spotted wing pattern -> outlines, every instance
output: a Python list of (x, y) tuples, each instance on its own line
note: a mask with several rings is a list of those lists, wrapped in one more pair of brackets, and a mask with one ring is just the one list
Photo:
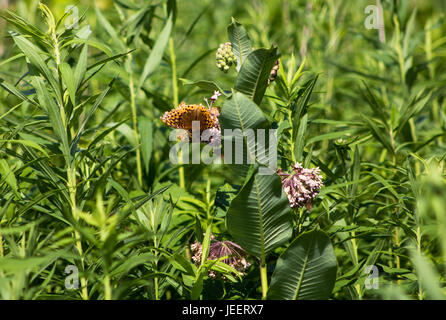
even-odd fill
[(196, 104), (188, 105), (186, 105), (183, 101), (177, 108), (165, 113), (160, 119), (167, 125), (173, 128), (189, 130), (193, 129), (192, 128), (192, 121), (200, 121), (200, 131), (206, 130), (215, 126), (216, 118), (218, 115), (218, 110), (214, 107), (210, 110), (206, 107), (201, 104), (197, 105)]

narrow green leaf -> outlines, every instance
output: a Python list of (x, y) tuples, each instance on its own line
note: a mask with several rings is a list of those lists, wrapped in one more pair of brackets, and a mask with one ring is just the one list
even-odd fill
[(88, 43), (86, 40), (82, 50), (77, 63), (74, 74), (74, 79), (76, 91), (80, 86), (83, 81), (87, 70), (88, 50)]
[(214, 91), (219, 91), (223, 95), (227, 97), (229, 96), (221, 87), (214, 82), (205, 80), (195, 81), (188, 80), (188, 79), (181, 78), (178, 80), (182, 81), (183, 85), (191, 85), (196, 86), (202, 89), (210, 92), (210, 93)]
[(372, 120), (365, 116), (361, 114), (361, 117), (364, 122), (370, 130), (373, 135), (386, 149), (390, 151), (391, 154), (394, 154), (395, 152), (392, 145), (390, 141), (390, 137), (384, 133), (386, 133), (387, 132), (379, 128)]
[(33, 76), (31, 81), (33, 85), (36, 90), (37, 96), (40, 104), (47, 112), (54, 131), (60, 140), (61, 142), (61, 150), (67, 161), (69, 159), (70, 151), (67, 134), (65, 128), (64, 124), (61, 117), (61, 111), (59, 107), (54, 100), (44, 85), (43, 80), (39, 77)]
[(0, 143), (15, 143), (25, 145), (31, 147), (40, 151), (46, 156), (48, 157), (48, 155), (46, 152), (40, 145), (33, 141), (27, 140), (0, 140)]
[(169, 15), (166, 24), (158, 37), (150, 54), (144, 66), (143, 71), (140, 77), (137, 89), (139, 90), (143, 85), (148, 76), (156, 70), (161, 61), (170, 36), (173, 24), (172, 15)]
[[(313, 90), (317, 81), (318, 77), (317, 75), (314, 79), (310, 80), (306, 83), (304, 87), (303, 92), (293, 103), (294, 104), (293, 117), (293, 126), (298, 126), (302, 117), (307, 111), (307, 110)], [(295, 136), (291, 138), (295, 141), (298, 130), (295, 127), (294, 132), (296, 132), (294, 134)]]
[(147, 117), (139, 117), (138, 123), (139, 131), (138, 129), (141, 139), (141, 152), (146, 173), (148, 173), (153, 147), (153, 123), (151, 119)]
[(67, 88), (70, 98), (73, 107), (76, 107), (76, 82), (74, 77), (73, 76), (73, 72), (71, 68), (68, 63), (63, 62), (59, 65), (59, 69), (61, 73), (62, 79), (64, 83)]
[(30, 63), (38, 69), (50, 84), (55, 93), (56, 97), (55, 97), (60, 105), (62, 105), (60, 88), (56, 77), (54, 77), (55, 72), (51, 71), (48, 66), (40, 55), (42, 51), (29, 41), (22, 36), (18, 35), (13, 35), (12, 37), (17, 45), (20, 49), (26, 56), (29, 59)]
[(2, 179), (0, 181), (0, 185), (4, 182), (6, 182), (9, 186), (16, 196), (19, 196), (18, 189), (17, 181), (13, 171), (12, 171), (7, 162), (5, 159), (0, 159), (0, 175)]
[(303, 161), (303, 153), (305, 145), (306, 140), (307, 124), (308, 114), (305, 114), (300, 120), (300, 125), (299, 123), (298, 131), (296, 137), (293, 151), (295, 156), (296, 161), (301, 162)]

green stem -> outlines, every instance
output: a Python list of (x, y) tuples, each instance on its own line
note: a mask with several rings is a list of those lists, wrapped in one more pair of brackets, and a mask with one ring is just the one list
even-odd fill
[(206, 192), (206, 193), (207, 211), (206, 209), (207, 221), (211, 220), (212, 216), (211, 215), (211, 180), (208, 175), (207, 177)]
[[(356, 241), (355, 234), (354, 230), (352, 233), (352, 237), (351, 241), (353, 249), (354, 256), (354, 260), (353, 262), (356, 266), (359, 262), (358, 257), (358, 247)], [(354, 287), (358, 294), (359, 299), (362, 299), (362, 296), (360, 284), (356, 283)]]
[(181, 148), (178, 153), (178, 163), (180, 164), (179, 171), (179, 184), (181, 188), (185, 188), (185, 177), (183, 163), (183, 156)]
[[(420, 224), (419, 226), (420, 221), (418, 221), (418, 225), (416, 229), (416, 242), (418, 254), (421, 255), (421, 235)], [(418, 299), (421, 300), (423, 299), (423, 290), (420, 284), (418, 287)]]
[[(76, 180), (75, 176), (76, 176), (75, 168), (68, 162), (68, 187), (70, 194), (71, 212), (75, 221), (78, 221), (79, 218), (77, 214), (76, 203)], [(84, 271), (84, 256), (82, 247), (81, 238), (79, 233), (76, 229), (74, 232), (75, 236), (75, 245), (81, 258), (81, 270)], [(80, 279), (81, 283), (81, 295), (83, 300), (88, 300), (88, 295), (87, 282), (85, 276), (81, 275)]]
[(173, 101), (174, 105), (178, 105), (179, 104), (178, 93), (177, 79), (176, 68), (176, 58), (175, 54), (173, 38), (171, 36), (169, 39), (169, 49), (171, 61), (172, 75), (172, 81), (173, 97)]
[[(155, 219), (156, 219), (154, 210), (150, 210), (150, 216), (151, 228), (153, 232), (153, 246), (157, 249), (159, 245), (156, 232), (157, 227)], [(159, 281), (158, 277), (154, 277), (155, 300), (159, 300)], [(154, 268), (155, 272), (158, 272), (158, 259), (157, 261), (158, 250), (154, 250)]]
[(292, 115), (292, 111), (290, 107), (288, 110), (288, 119), (290, 127), (290, 132), (291, 138), (289, 142), (290, 144), (291, 155), (292, 163), (295, 164), (296, 162), (296, 160), (294, 150), (295, 146), (295, 142), (293, 138), (294, 136), (294, 132), (292, 119), (293, 119)]
[(260, 267), (261, 289), (262, 287), (262, 299), (265, 299), (267, 295), (268, 288), (267, 275), (267, 267), (265, 262), (263, 262)]
[(155, 295), (155, 300), (159, 300), (159, 290), (158, 277), (155, 277), (154, 279)]
[(111, 287), (109, 274), (107, 272), (106, 275), (105, 274), (103, 282), (104, 286), (104, 299), (107, 300), (111, 300), (112, 298), (112, 292)]
[[(66, 157), (67, 175), (67, 185), (70, 195), (70, 202), (71, 214), (76, 222), (79, 218), (77, 214), (76, 203), (76, 170), (74, 160), (72, 161), (70, 157)], [(58, 39), (56, 32), (54, 31), (52, 34), (52, 38), (54, 46), (54, 51), (56, 60), (57, 70), (59, 74), (59, 84), (62, 89), (62, 79), (59, 66), (61, 62), (60, 57), (60, 51)], [(80, 234), (77, 230), (74, 231), (75, 239), (75, 246), (77, 249), (81, 258), (81, 268), (84, 272), (84, 258)], [(88, 294), (87, 283), (85, 275), (81, 275), (80, 279), (81, 283), (81, 295), (84, 300), (88, 300)], [(64, 127), (68, 129), (68, 125), (65, 112), (65, 108), (62, 104), (60, 110), (62, 120)], [(63, 105), (63, 90), (61, 90), (61, 102)]]
[[(172, 76), (172, 83), (173, 99), (173, 103), (176, 107), (179, 103), (178, 92), (177, 78), (176, 63), (176, 59), (174, 45), (173, 37), (171, 36), (169, 39), (169, 50), (171, 62)], [(180, 186), (181, 188), (185, 188), (185, 178), (184, 167), (180, 165), (179, 172), (179, 180)], [(179, 160), (179, 164), (182, 165), (183, 163), (182, 154), (181, 149), (178, 154)]]
[(137, 125), (137, 119), (136, 98), (134, 84), (132, 67), (131, 64), (132, 59), (132, 55), (133, 54), (129, 53), (127, 62), (128, 64), (129, 80), (130, 100), (132, 116), (133, 128), (135, 138), (136, 150), (137, 174), (138, 184), (142, 187), (142, 170), (141, 159), (140, 142)]

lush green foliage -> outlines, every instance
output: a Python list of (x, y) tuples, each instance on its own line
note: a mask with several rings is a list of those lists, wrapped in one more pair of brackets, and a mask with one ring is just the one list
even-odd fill
[[(80, 20), (72, 26), (73, 11), (63, 13), (69, 2), (18, 1), (1, 13), (0, 71), (0, 299), (445, 299), (446, 251), (446, 170), (446, 109), (445, 105), (446, 65), (446, 22), (440, 13), (446, 9), (443, 1), (378, 1), (384, 13), (383, 29), (366, 29), (365, 1), (255, 1), (181, 1), (97, 0), (94, 6), (86, 0), (76, 4)], [(222, 129), (277, 129), (279, 167), (288, 172), (297, 161), (307, 168), (319, 166), (325, 183), (311, 207), (291, 209), (278, 175), (260, 175), (266, 160), (255, 152), (258, 145), (243, 137), (244, 154), (254, 160), (255, 164), (173, 164), (168, 153), (175, 142), (169, 141), (170, 129), (159, 120), (162, 115), (182, 102), (198, 104), (218, 90), (223, 94), (216, 104), (222, 107), (219, 119)], [(250, 265), (243, 276), (224, 260), (227, 256), (209, 260), (213, 237), (238, 243), (247, 253)], [(215, 66), (215, 53), (220, 43), (230, 42), (237, 63), (225, 74)], [(197, 240), (202, 246), (199, 262), (193, 263), (191, 245)], [(70, 288), (72, 276), (70, 265), (79, 271), (79, 289)], [(281, 64), (273, 83), (268, 78), (278, 58)], [(379, 273), (379, 288), (369, 274), (373, 265)]]

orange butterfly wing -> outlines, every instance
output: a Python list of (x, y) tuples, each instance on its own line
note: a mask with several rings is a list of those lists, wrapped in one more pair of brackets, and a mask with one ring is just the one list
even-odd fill
[(177, 108), (165, 113), (161, 118), (162, 122), (171, 127), (180, 129), (191, 130), (192, 128), (192, 121), (200, 121), (200, 131), (202, 131), (214, 127), (216, 118), (218, 115), (218, 109), (214, 108), (210, 110), (201, 104), (199, 105), (186, 105), (183, 101)]

